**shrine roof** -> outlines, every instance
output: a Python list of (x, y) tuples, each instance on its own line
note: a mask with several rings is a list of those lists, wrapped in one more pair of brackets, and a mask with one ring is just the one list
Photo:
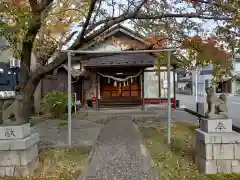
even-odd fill
[(99, 66), (103, 67), (117, 66), (152, 66), (154, 65), (156, 61), (156, 57), (153, 55), (146, 53), (137, 53), (133, 54), (115, 54), (98, 57), (94, 57), (90, 58), (84, 62), (83, 66), (88, 67), (99, 67)]

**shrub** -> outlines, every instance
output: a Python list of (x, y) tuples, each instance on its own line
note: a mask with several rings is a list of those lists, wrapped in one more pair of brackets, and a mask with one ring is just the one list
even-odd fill
[(48, 111), (54, 118), (58, 118), (62, 116), (65, 112), (66, 114), (66, 109), (68, 101), (68, 97), (67, 93), (63, 92), (55, 91), (53, 91), (45, 95), (42, 101), (42, 102), (44, 109)]

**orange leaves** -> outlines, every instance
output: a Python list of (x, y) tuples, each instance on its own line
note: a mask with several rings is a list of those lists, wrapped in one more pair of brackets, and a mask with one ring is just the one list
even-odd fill
[(5, 0), (1, 2), (1, 4), (6, 5), (7, 5), (8, 8), (12, 7), (10, 8), (12, 8), (27, 7), (29, 4), (27, 0)]
[(66, 0), (62, 0), (59, 6), (53, 6), (51, 10), (50, 9), (48, 15), (46, 18), (46, 24), (44, 28), (52, 35), (50, 36), (59, 36), (60, 34), (68, 32), (72, 23), (78, 23), (82, 21), (86, 15), (88, 11), (88, 5), (87, 0), (79, 0), (81, 1), (73, 0), (72, 1)]
[(232, 67), (232, 63), (230, 60), (230, 54), (224, 49), (224, 45), (220, 43), (216, 37), (210, 37), (206, 39), (204, 39), (199, 36), (194, 36), (196, 37), (189, 37), (185, 38), (182, 42), (181, 48), (185, 50), (187, 50), (188, 57), (186, 60), (187, 67), (192, 65), (188, 63), (191, 63), (196, 57), (196, 63), (201, 66), (202, 65), (203, 66), (210, 63), (213, 64), (213, 73), (212, 75), (217, 79), (221, 79), (224, 77), (228, 77), (231, 71)]
[(159, 36), (149, 36), (145, 39), (152, 45), (152, 48), (161, 48), (165, 46), (166, 46), (167, 42), (167, 38), (166, 38)]
[(182, 45), (180, 46), (184, 49), (188, 49), (189, 48), (199, 51), (201, 50), (202, 46), (201, 46), (203, 42), (200, 36), (193, 36), (195, 37), (190, 37), (186, 38), (182, 41)]
[(20, 5), (24, 4), (24, 1), (20, 0), (11, 0), (11, 3), (15, 5)]
[(209, 37), (208, 39), (204, 40), (199, 36), (194, 36), (196, 37), (189, 37), (183, 40), (181, 48), (186, 49), (191, 49), (197, 52), (198, 56), (201, 58), (211, 60), (212, 62), (216, 62), (228, 60), (230, 58), (229, 54), (225, 51), (223, 45), (219, 45), (219, 44), (216, 37)]

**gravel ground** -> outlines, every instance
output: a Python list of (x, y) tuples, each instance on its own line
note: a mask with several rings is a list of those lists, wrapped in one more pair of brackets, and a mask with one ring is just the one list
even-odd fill
[(86, 173), (85, 179), (90, 180), (152, 180), (156, 179), (153, 172), (151, 161), (146, 149), (144, 147), (140, 134), (134, 126), (131, 116), (125, 116), (115, 116), (108, 117), (108, 122), (105, 128), (101, 132), (99, 138), (96, 143), (96, 147), (92, 158), (87, 170), (87, 175)]
[[(32, 132), (39, 133), (40, 135), (40, 148), (49, 147), (64, 147), (68, 146), (68, 126), (63, 124), (68, 122), (65, 120), (47, 120), (31, 128)], [(72, 120), (72, 146), (92, 146), (96, 140), (103, 126), (102, 124), (96, 123), (90, 121), (84, 120)]]

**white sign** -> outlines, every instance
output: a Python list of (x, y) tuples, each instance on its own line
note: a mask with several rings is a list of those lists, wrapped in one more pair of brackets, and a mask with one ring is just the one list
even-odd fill
[[(168, 82), (167, 77), (168, 79), (167, 75), (167, 71), (164, 71), (160, 72), (161, 87), (160, 87), (161, 92), (160, 96), (161, 94), (161, 98), (167, 98), (168, 85), (167, 80)], [(171, 98), (174, 98), (174, 84), (173, 73), (171, 70), (170, 75), (170, 90)]]
[(168, 83), (166, 79), (164, 80), (163, 81), (162, 86), (163, 84), (163, 89), (167, 89), (168, 87)]

